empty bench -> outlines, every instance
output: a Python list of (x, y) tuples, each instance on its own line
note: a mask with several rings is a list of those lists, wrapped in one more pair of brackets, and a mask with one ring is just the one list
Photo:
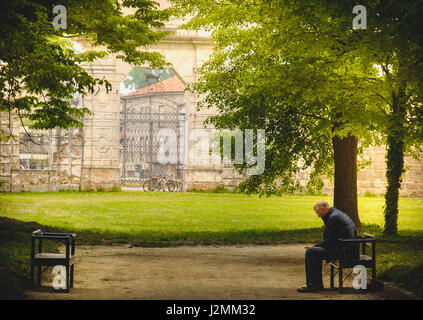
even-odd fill
[[(73, 288), (75, 253), (75, 233), (60, 233), (42, 232), (41, 230), (37, 230), (32, 233), (31, 246), (31, 281), (34, 282), (35, 267), (37, 267), (37, 281), (40, 286), (41, 284), (42, 267), (64, 266), (66, 270), (65, 281), (65, 292), (69, 292), (69, 288)], [(43, 252), (43, 240), (52, 240), (65, 242), (66, 253), (53, 253)], [(38, 246), (36, 245), (36, 241), (38, 241)], [(36, 253), (36, 248), (38, 249)]]

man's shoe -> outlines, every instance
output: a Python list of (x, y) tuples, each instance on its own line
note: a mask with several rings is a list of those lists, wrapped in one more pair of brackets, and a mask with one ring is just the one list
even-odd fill
[(302, 287), (297, 289), (298, 292), (303, 293), (313, 293), (318, 292), (323, 290), (323, 287), (308, 287), (307, 285), (303, 285)]

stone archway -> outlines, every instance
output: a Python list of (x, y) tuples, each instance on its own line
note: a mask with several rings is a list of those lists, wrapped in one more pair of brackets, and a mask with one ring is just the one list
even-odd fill
[[(120, 185), (120, 173), (121, 169), (119, 144), (120, 136), (120, 98), (119, 85), (133, 67), (147, 67), (130, 65), (112, 55), (83, 66), (94, 77), (107, 79), (112, 85), (112, 92), (106, 93), (105, 89), (85, 96), (79, 103), (91, 111), (91, 115), (83, 119), (83, 128), (74, 130), (55, 129), (50, 131), (49, 162), (47, 170), (25, 170), (20, 167), (19, 141), (11, 141), (7, 143), (0, 143), (2, 152), (1, 157), (4, 161), (0, 177), (6, 182), (0, 189), (8, 191), (56, 191), (66, 189), (109, 189)], [(196, 81), (196, 71), (208, 58), (214, 46), (207, 33), (180, 30), (176, 29), (184, 21), (173, 19), (166, 24), (165, 29), (172, 30), (173, 34), (146, 50), (160, 52), (171, 65), (171, 67), (186, 86)], [(194, 188), (211, 189), (221, 186), (234, 186), (234, 172), (233, 167), (213, 164), (197, 164), (186, 158), (184, 165), (184, 174), (182, 178), (186, 190)], [(204, 129), (204, 120), (213, 114), (213, 110), (197, 111), (197, 98), (189, 93), (184, 92), (186, 125), (187, 132), (197, 129), (207, 130), (206, 134), (211, 138), (211, 127)], [(81, 38), (77, 40), (80, 47), (91, 50), (95, 49), (89, 41)], [(197, 141), (190, 141), (187, 133), (184, 154), (188, 156), (188, 150)], [(18, 135), (20, 130), (18, 120), (14, 117), (11, 126)], [(159, 0), (160, 5), (166, 8), (170, 4), (165, 0)], [(1, 115), (2, 120), (8, 120), (6, 115)]]
[(121, 86), (121, 93), (120, 128), (120, 153), (121, 189), (136, 190), (152, 189), (154, 184), (151, 179), (163, 182), (156, 185), (163, 191), (181, 191), (183, 172), (185, 166), (186, 120), (185, 85), (175, 71), (167, 69), (155, 70), (144, 68), (134, 68), (125, 80), (130, 87)]
[[(95, 77), (105, 78), (112, 83), (113, 91), (107, 95), (104, 89), (96, 94), (89, 95), (84, 98), (84, 106), (89, 108), (92, 112), (92, 116), (84, 120), (84, 144), (81, 180), (82, 189), (99, 187), (110, 188), (120, 184), (120, 169), (119, 143), (120, 121), (119, 117), (120, 103), (119, 85), (134, 67), (146, 67), (131, 65), (110, 55), (87, 66), (87, 70)], [(147, 50), (160, 52), (170, 64), (172, 68), (185, 85), (196, 81), (196, 69), (205, 62), (213, 49), (213, 45), (207, 33), (177, 30), (182, 21), (172, 20), (165, 27), (174, 31), (174, 33)], [(224, 168), (216, 168), (216, 165), (202, 166), (191, 164), (186, 160), (185, 165), (185, 172), (183, 180), (191, 183), (185, 184), (188, 189), (195, 187), (196, 182), (202, 185), (210, 184), (210, 188), (222, 185), (222, 178), (215, 175), (224, 173)], [(186, 92), (184, 93), (187, 130), (196, 129), (204, 129), (204, 120), (209, 116), (210, 112), (197, 112), (197, 98)], [(232, 169), (226, 169), (227, 173), (232, 177)], [(83, 47), (90, 47), (90, 43), (84, 42)], [(162, 5), (167, 5), (167, 1), (160, 1)], [(189, 148), (188, 140), (185, 148)]]

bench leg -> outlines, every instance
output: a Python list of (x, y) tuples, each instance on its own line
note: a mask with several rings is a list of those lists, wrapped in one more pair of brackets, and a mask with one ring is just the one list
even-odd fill
[(41, 270), (41, 266), (39, 265), (37, 269), (38, 269), (37, 272), (38, 270), (37, 275), (37, 279), (38, 285), (41, 285), (41, 277), (42, 273)]
[(342, 266), (339, 266), (339, 293), (342, 293), (343, 287), (343, 270)]
[(330, 286), (332, 290), (334, 287), (334, 267), (331, 263), (330, 272)]
[(72, 265), (70, 271), (70, 288), (73, 288), (74, 276), (74, 265)]
[(375, 289), (376, 281), (375, 283), (376, 275), (376, 269), (374, 265), (372, 268), (372, 276), (370, 284), (372, 290), (376, 290)]
[(70, 267), (68, 264), (66, 267), (66, 287), (65, 291), (68, 292), (69, 292), (70, 282)]
[(34, 283), (34, 279), (35, 267), (32, 263), (31, 265), (31, 269), (30, 278), (32, 284)]

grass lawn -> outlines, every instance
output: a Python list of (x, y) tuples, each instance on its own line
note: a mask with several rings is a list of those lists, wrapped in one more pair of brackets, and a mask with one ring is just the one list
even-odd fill
[[(325, 199), (331, 202), (331, 198), (324, 196), (288, 195), (281, 197), (262, 198), (232, 193), (193, 193), (97, 192), (61, 192), (57, 193), (30, 193), (0, 194), (0, 226), (0, 258), (10, 257), (2, 260), (14, 261), (15, 265), (10, 266), (9, 261), (7, 267), (27, 276), (28, 249), (30, 232), (38, 228), (45, 230), (72, 230), (76, 232), (78, 244), (130, 243), (137, 246), (164, 246), (206, 244), (272, 244), (292, 242), (316, 242), (321, 240), (323, 223), (312, 210), (314, 203), (318, 200)], [(378, 251), (378, 267), (380, 276), (389, 280), (390, 274), (395, 273), (397, 278), (407, 278), (406, 274), (419, 271), (423, 262), (423, 199), (400, 199), (399, 237), (389, 240), (381, 238), (384, 199), (380, 197), (359, 197), (359, 213), (365, 231), (375, 234), (379, 238)]]

